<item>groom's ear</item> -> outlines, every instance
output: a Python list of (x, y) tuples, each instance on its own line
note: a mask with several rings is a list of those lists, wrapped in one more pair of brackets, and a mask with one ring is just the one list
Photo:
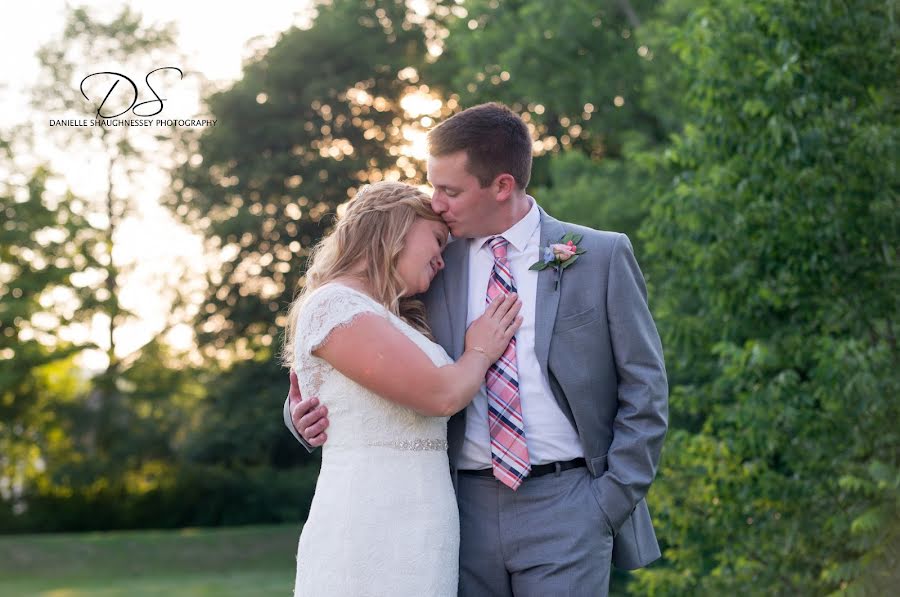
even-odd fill
[(514, 177), (510, 174), (506, 173), (502, 173), (495, 178), (493, 183), (496, 201), (502, 202), (507, 200), (512, 197), (516, 188), (516, 183)]

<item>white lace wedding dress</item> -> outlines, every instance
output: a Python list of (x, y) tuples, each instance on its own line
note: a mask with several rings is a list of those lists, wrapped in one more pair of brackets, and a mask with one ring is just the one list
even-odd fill
[(335, 327), (348, 324), (360, 313), (375, 313), (387, 319), (416, 344), (438, 367), (453, 363), (444, 350), (368, 296), (333, 282), (313, 291), (307, 298), (298, 320), (294, 363), (304, 396), (316, 396), (329, 410), (328, 440), (323, 447), (322, 463), (311, 511), (298, 543), (295, 596), (410, 596), (448, 597), (457, 595), (459, 534), (458, 509), (450, 478), (446, 448), (446, 417), (427, 417), (382, 398), (336, 371), (325, 361), (311, 355)]

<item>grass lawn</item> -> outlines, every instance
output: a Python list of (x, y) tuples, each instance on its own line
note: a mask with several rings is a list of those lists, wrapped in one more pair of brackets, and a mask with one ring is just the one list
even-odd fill
[(293, 588), (296, 546), (301, 525), (288, 525), (176, 530), (172, 531), (125, 531), (96, 533), (0, 536), (0, 597), (40, 596), (44, 597), (127, 596), (268, 596), (291, 596)]

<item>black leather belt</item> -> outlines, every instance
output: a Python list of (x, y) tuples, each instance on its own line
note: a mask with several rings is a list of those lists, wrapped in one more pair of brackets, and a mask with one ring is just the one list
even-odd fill
[[(584, 458), (577, 458), (573, 460), (562, 462), (557, 462), (538, 465), (532, 465), (530, 473), (525, 479), (538, 477), (549, 474), (586, 466), (586, 462)], [(494, 477), (492, 469), (481, 469), (477, 470), (458, 470), (460, 474), (483, 477)]]

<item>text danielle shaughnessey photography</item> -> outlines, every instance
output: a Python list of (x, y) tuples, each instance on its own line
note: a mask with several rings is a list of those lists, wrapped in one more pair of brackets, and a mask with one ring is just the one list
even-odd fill
[(49, 126), (54, 127), (91, 127), (95, 126), (114, 127), (168, 127), (172, 126), (179, 127), (214, 127), (217, 123), (217, 119), (117, 119), (113, 118), (109, 119), (79, 119), (50, 119)]

